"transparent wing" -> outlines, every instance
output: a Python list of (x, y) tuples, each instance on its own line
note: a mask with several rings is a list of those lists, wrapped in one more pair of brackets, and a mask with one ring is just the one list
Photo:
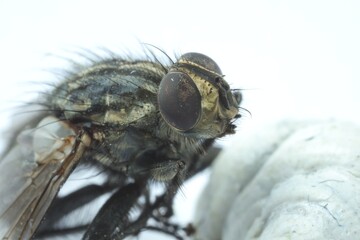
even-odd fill
[(45, 117), (35, 128), (22, 131), (18, 135), (17, 140), (0, 161), (0, 239), (30, 239), (36, 230), (43, 216), (62, 185), (78, 162), (84, 151), (86, 146), (90, 143), (90, 138), (85, 133), (79, 133), (64, 122), (60, 121), (53, 117)]

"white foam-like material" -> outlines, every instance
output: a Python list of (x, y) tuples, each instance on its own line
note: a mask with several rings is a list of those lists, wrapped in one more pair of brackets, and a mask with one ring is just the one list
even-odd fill
[(199, 202), (195, 222), (197, 230), (196, 239), (222, 239), (226, 240), (255, 239), (360, 239), (360, 127), (354, 124), (342, 122), (329, 121), (300, 123), (285, 122), (265, 128), (254, 134), (239, 135), (233, 146), (224, 151), (215, 163), (212, 176)]

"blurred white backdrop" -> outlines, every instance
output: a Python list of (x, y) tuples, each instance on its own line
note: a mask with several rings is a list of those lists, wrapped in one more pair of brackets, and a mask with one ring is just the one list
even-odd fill
[[(62, 55), (72, 49), (94, 49), (104, 47), (117, 51), (139, 52), (141, 48), (139, 42), (151, 43), (170, 53), (200, 52), (208, 55), (218, 63), (232, 87), (245, 89), (243, 106), (251, 111), (252, 117), (244, 112), (244, 118), (240, 121), (238, 134), (266, 123), (284, 119), (335, 118), (358, 122), (360, 118), (360, 1), (309, 0), (299, 1), (188, 1), (77, 1), (73, 0), (51, 1), (0, 0), (0, 125), (2, 129), (8, 128), (10, 123), (9, 116), (13, 102), (24, 101), (34, 98), (33, 92), (42, 91), (42, 86), (30, 83), (35, 81), (50, 82), (56, 78), (43, 70), (66, 67), (63, 62), (47, 56), (47, 54)], [(188, 203), (194, 201), (204, 180), (199, 180), (191, 186), (185, 186), (184, 193), (177, 201), (185, 220), (189, 217), (194, 206)], [(226, 144), (231, 143), (231, 137), (220, 141)]]

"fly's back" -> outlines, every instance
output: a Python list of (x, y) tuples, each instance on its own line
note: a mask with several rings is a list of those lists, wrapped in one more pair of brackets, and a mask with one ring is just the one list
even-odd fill
[(112, 60), (99, 63), (81, 72), (69, 77), (69, 80), (64, 82), (54, 90), (50, 100), (52, 109), (58, 114), (58, 117), (75, 122), (88, 122), (100, 126), (116, 126), (121, 129), (130, 125), (145, 128), (154, 122), (157, 109), (157, 96), (158, 86), (163, 76), (166, 72), (162, 65), (151, 62), (143, 61), (134, 61)]

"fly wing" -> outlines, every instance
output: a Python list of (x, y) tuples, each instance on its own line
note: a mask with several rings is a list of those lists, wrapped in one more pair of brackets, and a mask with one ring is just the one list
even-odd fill
[(18, 136), (17, 140), (0, 161), (0, 239), (30, 239), (36, 230), (46, 211), (62, 185), (78, 162), (85, 149), (90, 143), (90, 139), (87, 134), (78, 132), (62, 121), (53, 117), (46, 117), (35, 128), (22, 131)]

